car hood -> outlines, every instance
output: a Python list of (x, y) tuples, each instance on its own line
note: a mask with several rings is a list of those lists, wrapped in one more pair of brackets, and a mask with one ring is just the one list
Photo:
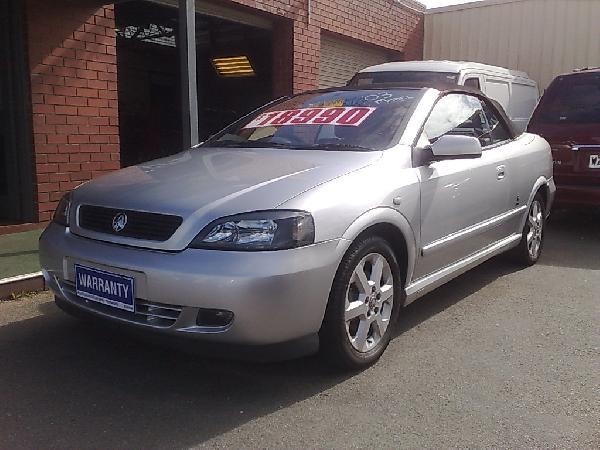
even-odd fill
[(74, 191), (72, 214), (77, 215), (78, 206), (85, 204), (103, 206), (120, 210), (133, 210), (181, 216), (184, 222), (170, 239), (164, 242), (146, 241), (109, 234), (103, 234), (81, 228), (72, 215), (72, 230), (78, 235), (129, 245), (168, 250), (180, 250), (186, 247), (196, 234), (211, 221), (224, 216), (250, 211), (273, 209), (297, 195), (318, 185), (371, 164), (381, 157), (381, 152), (352, 152), (274, 149), (229, 149), (210, 148), (206, 149), (192, 149), (170, 157), (123, 169), (84, 184)]

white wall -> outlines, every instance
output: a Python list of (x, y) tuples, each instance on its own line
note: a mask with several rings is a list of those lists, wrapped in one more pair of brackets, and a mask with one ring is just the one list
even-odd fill
[(525, 71), (538, 82), (542, 91), (556, 75), (587, 66), (600, 66), (600, 0), (488, 0), (480, 2), (430, 10), (425, 17), (425, 32), (424, 59), (475, 61)]

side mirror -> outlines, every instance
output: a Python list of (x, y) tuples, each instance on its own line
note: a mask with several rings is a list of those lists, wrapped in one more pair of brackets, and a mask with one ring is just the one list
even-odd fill
[(473, 137), (457, 135), (443, 135), (436, 142), (431, 145), (431, 150), (433, 157), (433, 161), (437, 161), (455, 159), (471, 159), (480, 158), (482, 155), (482, 147), (480, 142), (477, 138)]

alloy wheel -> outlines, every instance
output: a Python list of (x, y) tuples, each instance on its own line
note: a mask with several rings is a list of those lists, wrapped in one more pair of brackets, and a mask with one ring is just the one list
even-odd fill
[(345, 304), (345, 321), (347, 336), (354, 349), (362, 353), (367, 352), (375, 347), (383, 338), (390, 323), (394, 300), (394, 281), (390, 265), (384, 256), (378, 253), (370, 253), (363, 258), (353, 271), (346, 293)]
[(539, 200), (534, 200), (531, 206), (528, 216), (528, 221), (529, 229), (527, 235), (527, 244), (529, 255), (532, 259), (537, 259), (540, 251), (542, 242), (544, 221), (543, 214), (543, 209)]

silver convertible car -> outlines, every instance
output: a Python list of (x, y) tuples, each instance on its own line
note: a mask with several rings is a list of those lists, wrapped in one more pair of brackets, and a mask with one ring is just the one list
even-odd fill
[(345, 88), (310, 92), (278, 100), (246, 116), (198, 146), (168, 158), (129, 167), (84, 184), (63, 198), (40, 241), (40, 258), (47, 284), (55, 292), (57, 305), (74, 314), (103, 318), (126, 327), (196, 339), (197, 345), (220, 349), (221, 353), (259, 349), (283, 351), (292, 356), (319, 351), (330, 361), (348, 368), (361, 368), (378, 360), (388, 344), (402, 307), (495, 255), (510, 250), (521, 264), (535, 264), (542, 250), (545, 222), (555, 194), (550, 147), (541, 137), (526, 133), (517, 135), (501, 108), (476, 90), (381, 86), (374, 88)]

